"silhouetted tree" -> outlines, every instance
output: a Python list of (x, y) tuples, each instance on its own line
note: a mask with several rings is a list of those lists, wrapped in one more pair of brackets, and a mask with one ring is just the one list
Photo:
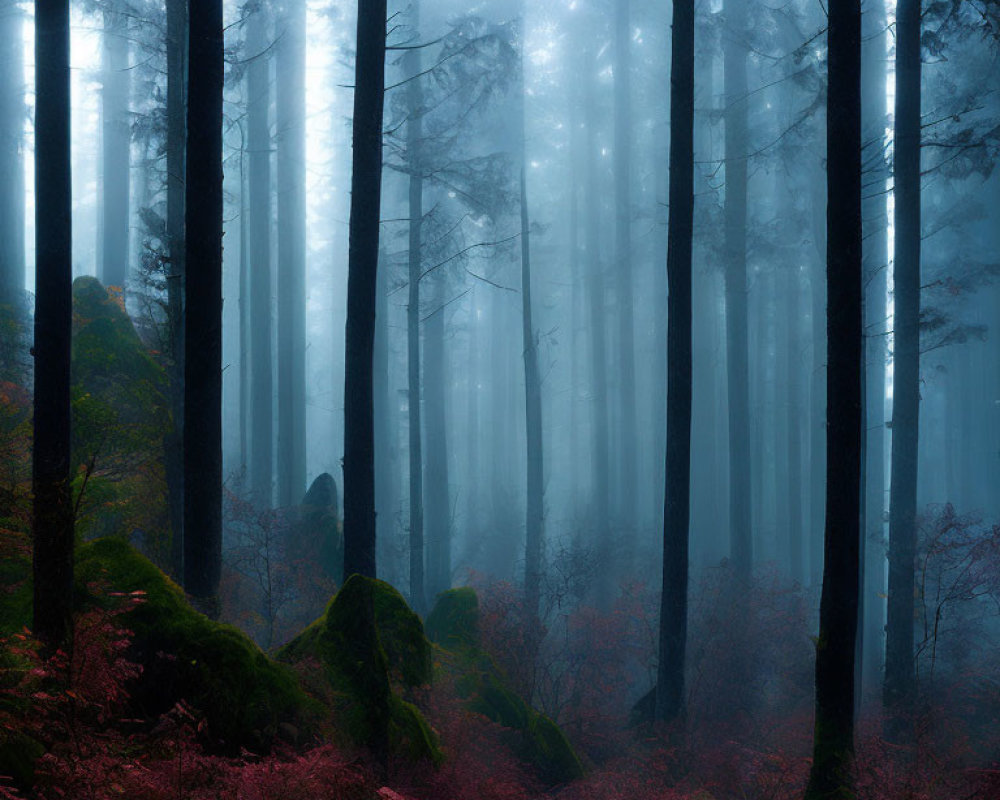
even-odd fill
[(894, 739), (902, 736), (915, 694), (914, 649), (914, 584), (915, 580), (920, 347), (921, 223), (920, 159), (921, 135), (921, 0), (901, 0), (896, 11), (896, 94), (893, 168), (895, 209), (892, 438), (890, 484), (888, 604), (885, 673), (883, 700), (887, 713), (885, 734)]
[(386, 7), (386, 0), (359, 0), (355, 72), (351, 209), (349, 228), (349, 264), (345, 358), (344, 549), (344, 576), (359, 574), (374, 578), (376, 570), (376, 539), (375, 535), (373, 365), (381, 190)]
[(101, 99), (102, 121), (102, 187), (98, 236), (99, 276), (105, 286), (124, 286), (128, 266), (131, 123), (129, 116), (129, 103), (132, 72), (129, 63), (129, 17), (120, 2), (109, 2), (103, 10), (102, 55), (102, 88)]
[(38, 0), (35, 5), (36, 112), (35, 118), (36, 278), (34, 349), (33, 538), (34, 633), (50, 648), (69, 643), (71, 636), (74, 528), (70, 486), (70, 380), (72, 292), (72, 211), (70, 143), (69, 0)]
[(185, 351), (184, 380), (184, 588), (208, 614), (217, 614), (217, 594), (221, 569), (222, 523), (222, 250), (223, 193), (222, 142), (224, 63), (224, 45), (222, 0), (199, 0), (189, 8), (189, 76), (187, 126), (187, 156), (185, 212)]
[(690, 494), (691, 405), (692, 401), (692, 254), (693, 222), (694, 0), (674, 0), (671, 63), (668, 250), (667, 254), (668, 304), (667, 360), (668, 365), (667, 432), (662, 589), (660, 615), (658, 681), (656, 689), (655, 716), (656, 720), (673, 720), (682, 714), (684, 702), (684, 676), (687, 630)]
[(827, 330), (828, 352), (827, 383), (827, 468), (824, 561), (819, 636), (816, 645), (816, 687), (813, 761), (806, 793), (806, 799), (851, 797), (850, 772), (853, 748), (856, 632), (858, 619), (862, 425), (863, 393), (861, 145), (861, 9), (859, 0), (836, 0), (829, 6), (827, 126)]
[(18, 3), (13, 0), (1, 0), (0, 5), (0, 305), (15, 306), (23, 303), (25, 275), (24, 211), (25, 193), (23, 147), (25, 112), (22, 27), (23, 15)]

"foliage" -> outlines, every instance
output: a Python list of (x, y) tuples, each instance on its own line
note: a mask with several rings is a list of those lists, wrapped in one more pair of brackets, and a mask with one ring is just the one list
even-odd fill
[[(306, 700), (290, 669), (267, 658), (242, 632), (228, 625), (219, 624), (196, 612), (188, 603), (181, 589), (155, 566), (121, 539), (102, 539), (82, 545), (77, 552), (77, 586), (102, 579), (122, 592), (144, 591), (147, 602), (128, 613), (127, 622), (135, 634), (132, 644), (134, 660), (143, 665), (146, 678), (133, 694), (134, 710), (146, 717), (156, 717), (183, 699), (206, 716), (202, 733), (205, 744), (227, 753), (237, 753), (241, 747), (266, 749), (278, 735), (283, 723), (296, 723), (305, 709)], [(80, 603), (85, 607), (98, 599), (81, 596)]]
[(163, 444), (170, 430), (165, 373), (150, 356), (133, 328), (120, 295), (103, 287), (95, 278), (79, 277), (73, 284), (72, 402), (73, 424), (72, 460), (77, 528), (85, 535), (137, 535), (146, 551), (164, 564), (169, 548), (169, 524), (166, 503), (166, 482), (163, 459)]

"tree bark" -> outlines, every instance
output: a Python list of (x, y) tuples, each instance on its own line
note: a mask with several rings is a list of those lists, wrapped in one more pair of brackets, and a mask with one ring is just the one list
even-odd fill
[(725, 256), (726, 351), (729, 437), (729, 488), (730, 552), (736, 577), (745, 584), (749, 582), (753, 561), (749, 396), (746, 237), (747, 215), (747, 64), (745, 0), (726, 0), (723, 9), (727, 24), (724, 52), (725, 99), (725, 204), (724, 208)]
[(23, 16), (18, 4), (13, 0), (1, 0), (0, 5), (0, 306), (19, 307), (23, 305), (25, 293), (25, 178), (23, 157), (25, 112), (25, 93), (23, 59)]
[(306, 192), (305, 177), (305, 42), (306, 14), (305, 0), (288, 0), (283, 18), (284, 25), (276, 56), (277, 155), (276, 160), (278, 235), (278, 318), (277, 344), (278, 366), (278, 438), (277, 454), (278, 504), (285, 507), (297, 504), (306, 490), (305, 315), (306, 306), (305, 295)]
[(130, 81), (128, 17), (116, 2), (105, 10), (102, 40), (102, 180), (101, 215), (99, 227), (100, 277), (105, 286), (124, 287), (128, 270), (130, 167), (131, 128), (129, 114)]
[(884, 150), (884, 140), (887, 122), (886, 93), (886, 21), (884, 4), (878, 0), (869, 3), (863, 16), (862, 112), (863, 116), (863, 187), (866, 365), (864, 541), (861, 651), (860, 657), (861, 679), (858, 696), (879, 687), (884, 652), (886, 543), (885, 538), (885, 442), (887, 274), (888, 270), (887, 207), (884, 190), (888, 173)]
[(386, 0), (359, 0), (358, 12), (353, 129), (353, 149), (346, 338), (344, 496), (345, 579), (355, 573), (375, 578), (376, 560), (374, 489), (374, 452), (372, 376), (381, 190), (386, 7)]
[(72, 617), (74, 523), (70, 487), (70, 374), (72, 307), (72, 208), (70, 146), (69, 0), (36, 0), (35, 11), (36, 110), (35, 117), (36, 287), (34, 333), (34, 435), (32, 456), (34, 633), (50, 651), (71, 645)]
[(431, 277), (434, 287), (432, 309), (424, 322), (424, 431), (426, 435), (424, 485), (426, 536), (426, 583), (427, 601), (433, 600), (437, 594), (450, 588), (451, 574), (451, 514), (447, 442), (448, 434), (446, 400), (447, 372), (445, 344), (445, 306), (447, 301), (445, 276), (439, 273)]
[(183, 456), (184, 362), (184, 300), (186, 121), (187, 0), (166, 0), (167, 22), (166, 48), (167, 62), (167, 134), (166, 152), (167, 172), (167, 216), (166, 221), (168, 258), (166, 266), (168, 349), (168, 374), (172, 424), (165, 442), (165, 467), (172, 535), (171, 540), (171, 567), (174, 578), (183, 582), (183, 555), (184, 479)]
[[(407, 100), (408, 108), (406, 142), (409, 176), (408, 185), (409, 225), (407, 332), (409, 418), (409, 539), (410, 603), (419, 613), (426, 609), (423, 489), (423, 468), (421, 406), (422, 401), (420, 347), (420, 282), (422, 266), (423, 178), (420, 154), (423, 136), (422, 122), (423, 96), (421, 78), (416, 78), (422, 71), (421, 49), (408, 50), (404, 60), (409, 81), (407, 85)], [(419, 31), (419, 5), (414, 1), (412, 8), (414, 30)]]
[(694, 20), (694, 0), (675, 0), (673, 8), (670, 109), (670, 170), (667, 262), (668, 294), (667, 356), (668, 360), (667, 427), (662, 588), (660, 615), (658, 679), (655, 704), (655, 719), (672, 720), (682, 717), (684, 706), (684, 677), (687, 624), (692, 378), (692, 260), (693, 221)]
[(828, 359), (827, 382), (827, 467), (824, 564), (819, 633), (816, 648), (816, 686), (813, 760), (805, 796), (809, 800), (853, 796), (850, 773), (853, 751), (855, 672), (855, 647), (858, 612), (861, 477), (863, 336), (862, 323), (861, 95), (861, 9), (859, 0), (835, 0), (829, 7), (828, 51), (829, 61), (827, 124), (827, 323)]
[(886, 658), (883, 702), (886, 712), (886, 736), (894, 741), (906, 737), (915, 694), (914, 649), (914, 578), (916, 545), (919, 403), (919, 346), (921, 230), (920, 158), (921, 0), (901, 0), (896, 9), (896, 94), (894, 152), (894, 197), (895, 201), (893, 387), (889, 536), (889, 559)]
[(191, 267), (186, 273), (185, 300), (184, 448), (184, 589), (207, 614), (217, 616), (222, 544), (222, 261), (223, 179), (222, 152), (224, 49), (222, 0), (201, 0), (191, 5), (189, 19), (189, 90), (187, 118), (187, 154), (185, 214), (185, 263)]
[(248, 56), (252, 59), (247, 69), (247, 110), (249, 169), (249, 228), (250, 310), (253, 321), (250, 345), (252, 358), (251, 421), (251, 485), (255, 496), (264, 507), (270, 507), (273, 501), (273, 390), (271, 264), (271, 154), (272, 144), (269, 124), (270, 96), (270, 57), (268, 48), (267, 21), (262, 6), (248, 20), (247, 39)]
[(631, 190), (631, 77), (629, 0), (616, 0), (614, 85), (615, 95), (614, 132), (615, 217), (615, 292), (618, 305), (618, 347), (616, 351), (619, 365), (619, 405), (621, 432), (619, 447), (618, 509), (616, 514), (626, 540), (618, 545), (631, 551), (636, 533), (638, 472), (638, 446), (636, 413), (634, 307), (632, 267)]

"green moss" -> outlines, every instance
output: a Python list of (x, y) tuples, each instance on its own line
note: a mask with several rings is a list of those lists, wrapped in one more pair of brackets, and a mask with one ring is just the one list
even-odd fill
[(456, 688), (469, 710), (479, 713), (514, 732), (516, 749), (523, 759), (532, 764), (541, 779), (551, 785), (569, 782), (583, 776), (583, 766), (565, 735), (553, 721), (536, 711), (522, 698), (507, 687), (502, 674), (495, 664), (478, 646), (478, 599), (473, 588), (461, 588), (442, 593), (428, 618), (427, 629), (433, 641), (454, 657), (440, 659), (445, 668), (455, 673)]
[(526, 740), (528, 755), (539, 770), (543, 780), (553, 784), (561, 784), (583, 777), (584, 771), (582, 764), (562, 730), (549, 718), (539, 713), (534, 713), (529, 723)]
[(336, 720), (353, 742), (378, 751), (388, 747), (393, 753), (439, 762), (440, 754), (431, 731), (417, 708), (405, 702), (393, 692), (391, 675), (398, 677), (405, 688), (429, 683), (431, 668), (431, 651), (419, 619), (408, 607), (399, 593), (388, 584), (353, 574), (330, 603), (324, 615), (278, 652), (279, 659), (293, 663), (315, 658), (322, 666)]
[(282, 722), (296, 719), (307, 703), (292, 670), (271, 660), (238, 629), (214, 622), (190, 608), (181, 589), (145, 558), (120, 539), (100, 539), (81, 546), (77, 554), (76, 576), (80, 605), (98, 601), (86, 590), (89, 584), (102, 582), (117, 592), (145, 592), (145, 602), (129, 613), (125, 621), (134, 632), (134, 656), (145, 669), (132, 697), (141, 711), (150, 716), (161, 713), (182, 699), (206, 715), (210, 736), (227, 750), (267, 747)]
[(459, 587), (439, 594), (434, 607), (427, 618), (425, 626), (428, 636), (432, 641), (449, 650), (456, 650), (462, 648), (478, 648), (480, 643), (478, 624), (479, 612), (478, 596), (471, 587)]

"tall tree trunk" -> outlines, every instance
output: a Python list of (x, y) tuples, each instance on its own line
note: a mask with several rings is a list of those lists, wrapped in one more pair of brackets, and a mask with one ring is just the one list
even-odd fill
[[(526, 479), (525, 602), (525, 608), (531, 619), (538, 616), (541, 590), (544, 525), (544, 477), (541, 381), (538, 363), (538, 336), (533, 320), (530, 226), (527, 186), (526, 130), (525, 101), (526, 96), (524, 51), (522, 46), (520, 67), (521, 83), (518, 105), (520, 145), (519, 202), (520, 217), (522, 326), (522, 340), (525, 386)], [(526, 4), (522, 3), (521, 20), (523, 35), (526, 31)], [(626, 454), (635, 464), (634, 446), (631, 452)], [(629, 359), (632, 346), (629, 342)], [(631, 291), (631, 280), (627, 288)]]
[(25, 188), (23, 150), (25, 115), (25, 94), (23, 56), (23, 15), (16, 0), (1, 0), (0, 5), (0, 306), (20, 307), (24, 303), (25, 275)]
[(239, 313), (238, 319), (239, 331), (238, 343), (239, 363), (239, 418), (240, 470), (244, 481), (246, 480), (249, 461), (249, 433), (250, 361), (251, 357), (249, 347), (251, 316), (249, 292), (249, 211), (246, 160), (246, 145), (245, 140), (241, 142), (240, 163), (240, 185), (239, 246), (240, 250), (239, 267), (238, 303)]
[(921, 62), (920, 27), (921, 0), (901, 0), (897, 6), (896, 31), (896, 96), (894, 150), (894, 196), (895, 200), (893, 396), (890, 497), (888, 603), (885, 678), (883, 700), (887, 714), (886, 734), (891, 740), (905, 737), (915, 693), (914, 650), (914, 579), (916, 540), (919, 403), (919, 346), (921, 227), (920, 157)]
[[(421, 49), (408, 50), (404, 59), (406, 73), (410, 78), (407, 85), (407, 112), (406, 149), (409, 173), (408, 186), (409, 224), (407, 334), (409, 418), (409, 539), (410, 603), (420, 613), (426, 607), (422, 437), (421, 406), (422, 401), (420, 349), (420, 283), (422, 268), (423, 184), (421, 151), (423, 136), (422, 124), (423, 96), (421, 79), (416, 77), (422, 72)], [(419, 4), (415, 1), (411, 9), (414, 30), (419, 31)]]
[(586, 221), (585, 247), (587, 258), (590, 342), (593, 449), (593, 488), (592, 493), (594, 534), (599, 563), (603, 565), (597, 591), (599, 605), (610, 606), (615, 574), (615, 544), (611, 538), (609, 511), (610, 480), (605, 313), (606, 285), (600, 254), (600, 213), (601, 193), (599, 188), (597, 130), (598, 120), (595, 96), (595, 64), (592, 58), (587, 58), (584, 82), (584, 106), (586, 110), (586, 150), (585, 183)]
[[(390, 379), (390, 331), (388, 321), (389, 295), (387, 271), (380, 268), (377, 278), (376, 321), (373, 360), (373, 383), (375, 466), (375, 493), (378, 554), (379, 563), (383, 564), (385, 579), (402, 586), (402, 571), (394, 550), (395, 505), (398, 491), (396, 469), (397, 416), (393, 404), (393, 391)], [(380, 264), (384, 264), (385, 252), (380, 256)]]
[(250, 346), (252, 359), (251, 420), (251, 485), (255, 496), (264, 507), (270, 507), (273, 500), (273, 400), (271, 257), (271, 139), (269, 124), (270, 92), (270, 62), (265, 11), (260, 7), (248, 20), (247, 49), (251, 61), (247, 69), (247, 110), (249, 169), (249, 228), (250, 310), (253, 321)]
[(374, 478), (373, 387), (372, 380), (381, 190), (386, 8), (386, 0), (359, 0), (358, 12), (353, 127), (353, 145), (345, 372), (344, 537), (345, 547), (344, 579), (355, 573), (375, 577), (376, 568)]
[(694, 75), (694, 0), (675, 0), (673, 8), (670, 109), (670, 167), (667, 269), (668, 283), (668, 313), (667, 354), (668, 362), (667, 427), (662, 588), (660, 615), (658, 679), (655, 706), (655, 719), (674, 720), (682, 715), (684, 707), (684, 675), (687, 632), (687, 609), (689, 549), (692, 370), (692, 295)]
[(166, 50), (167, 58), (167, 134), (166, 151), (167, 173), (167, 215), (166, 222), (168, 259), (166, 265), (168, 352), (168, 374), (172, 425), (165, 442), (165, 467), (171, 528), (171, 565), (173, 576), (183, 582), (183, 557), (184, 479), (183, 456), (184, 360), (184, 300), (186, 124), (187, 0), (166, 0), (167, 22)]
[(865, 317), (866, 350), (865, 499), (864, 559), (863, 563), (861, 685), (858, 695), (879, 688), (884, 649), (886, 552), (884, 528), (885, 516), (885, 442), (887, 274), (888, 270), (887, 207), (884, 190), (888, 172), (884, 152), (884, 141), (886, 126), (886, 62), (887, 58), (885, 6), (880, 0), (871, 0), (863, 17), (863, 73), (862, 78), (863, 150)]
[(727, 24), (724, 55), (725, 99), (725, 196), (724, 219), (725, 242), (726, 348), (729, 438), (729, 494), (730, 552), (736, 576), (745, 583), (749, 581), (753, 560), (749, 396), (746, 238), (747, 216), (747, 61), (745, 0), (726, 0), (723, 9)]
[(615, 18), (615, 53), (614, 76), (615, 98), (614, 127), (615, 212), (615, 292), (618, 305), (619, 346), (616, 353), (619, 366), (619, 394), (621, 437), (619, 443), (619, 460), (620, 466), (617, 516), (626, 537), (618, 546), (631, 549), (634, 544), (638, 497), (637, 438), (635, 371), (634, 301), (632, 272), (631, 195), (631, 133), (633, 125), (631, 107), (631, 77), (629, 0), (617, 0)]
[(528, 210), (525, 165), (522, 157), (520, 176), (521, 265), (524, 365), (525, 371), (526, 417), (527, 478), (525, 581), (526, 612), (538, 615), (542, 569), (542, 548), (544, 531), (543, 482), (543, 455), (541, 389), (537, 350), (538, 341), (532, 318), (532, 308), (529, 211)]
[(861, 93), (861, 0), (837, 0), (830, 4), (828, 36), (829, 66), (827, 112), (827, 281), (828, 299), (827, 322), (828, 357), (827, 384), (827, 475), (824, 562), (819, 635), (816, 646), (816, 686), (813, 760), (805, 799), (851, 797), (851, 764), (853, 751), (855, 642), (858, 610), (861, 478), (863, 337), (862, 325)]
[(822, 187), (823, 173), (816, 169), (812, 177), (811, 209), (813, 220), (813, 236), (816, 248), (816, 260), (810, 278), (812, 365), (810, 380), (809, 452), (810, 456), (809, 513), (809, 584), (814, 586), (821, 581), (823, 568), (823, 532), (825, 514), (826, 446), (827, 337), (825, 328), (827, 295), (825, 273), (825, 255), (827, 244), (827, 235), (825, 218), (826, 200)]
[(306, 0), (288, 0), (282, 20), (284, 24), (276, 56), (277, 155), (276, 161), (278, 236), (278, 441), (277, 451), (278, 501), (282, 507), (299, 503), (306, 489), (305, 378), (305, 258), (306, 236), (305, 135), (305, 54)]
[(448, 467), (446, 389), (447, 381), (445, 343), (445, 313), (447, 280), (443, 274), (435, 273), (431, 278), (434, 288), (432, 309), (424, 321), (424, 432), (426, 436), (424, 486), (426, 533), (426, 590), (429, 600), (451, 587), (451, 514)]
[(790, 565), (790, 575), (793, 581), (803, 585), (805, 578), (804, 551), (802, 457), (802, 421), (803, 412), (801, 400), (802, 346), (804, 335), (802, 328), (802, 302), (801, 281), (798, 260), (784, 267), (787, 271), (786, 317), (788, 328), (788, 334), (785, 345), (787, 354), (787, 397), (788, 409), (787, 416), (788, 520), (788, 554)]
[(70, 130), (69, 0), (36, 0), (35, 11), (36, 110), (35, 115), (36, 285), (34, 335), (34, 433), (32, 457), (34, 633), (50, 651), (71, 645), (72, 621), (74, 524), (70, 486), (70, 374), (72, 307), (72, 252)]
[(218, 588), (221, 570), (222, 528), (222, 284), (223, 184), (222, 152), (224, 48), (222, 0), (199, 0), (191, 5), (189, 19), (189, 90), (187, 124), (187, 153), (185, 219), (186, 248), (185, 263), (193, 267), (186, 273), (185, 304), (184, 447), (184, 547), (184, 587), (202, 611), (214, 617), (218, 612)]
[(123, 9), (115, 3), (104, 11), (104, 28), (102, 38), (102, 68), (103, 78), (102, 101), (102, 191), (99, 250), (101, 254), (99, 273), (101, 281), (107, 286), (124, 287), (127, 275), (129, 231), (130, 144), (131, 138), (129, 112), (130, 83), (128, 18)]

